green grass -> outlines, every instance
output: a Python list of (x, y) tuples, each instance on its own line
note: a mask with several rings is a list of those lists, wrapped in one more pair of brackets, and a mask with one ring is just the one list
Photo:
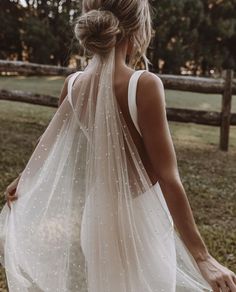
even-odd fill
[(28, 77), (26, 76), (11, 76), (9, 77), (0, 77), (0, 88), (20, 90), (34, 92), (34, 93), (49, 94), (54, 96), (58, 96), (60, 92), (62, 86), (65, 79), (65, 77), (59, 76), (45, 76), (41, 77), (33, 76)]
[[(171, 90), (167, 90), (165, 91), (166, 95), (166, 100), (167, 106), (172, 107), (179, 108), (194, 109), (198, 110), (217, 111), (221, 111), (221, 104), (222, 96), (217, 94), (203, 94), (199, 93), (187, 92)], [(232, 101), (232, 112), (236, 112), (236, 96), (233, 96)]]
[[(198, 125), (191, 123), (186, 124), (180, 123), (172, 123), (174, 122), (170, 123), (170, 127), (172, 131), (172, 136), (176, 142), (183, 143), (188, 142), (188, 144), (192, 144), (194, 147), (198, 145), (214, 145), (217, 149), (219, 142), (220, 132), (220, 128), (218, 127), (213, 127), (202, 125)], [(232, 149), (236, 147), (236, 126), (231, 126), (230, 131), (229, 148)]]
[[(60, 76), (45, 76), (40, 78), (36, 76), (30, 77), (20, 76), (16, 77), (12, 76), (13, 77), (0, 77), (0, 88), (10, 89), (14, 89), (33, 92), (37, 93), (48, 94), (55, 96), (59, 96), (62, 85), (65, 78)], [(204, 94), (171, 90), (165, 90), (167, 106), (172, 107), (176, 107), (190, 109), (196, 109), (216, 111), (220, 111), (221, 107), (221, 95), (213, 94)], [(236, 96), (233, 96), (232, 105), (232, 112), (236, 112)]]
[[(223, 152), (218, 149), (219, 133), (219, 128), (192, 124), (170, 123), (170, 128), (176, 151), (181, 178), (190, 202), (197, 224), (210, 252), (223, 264), (236, 272), (236, 236), (235, 232), (236, 228), (235, 212), (236, 186), (236, 127), (231, 127), (229, 152)], [(36, 141), (46, 128), (56, 109), (16, 102), (0, 101), (0, 121), (1, 125), (0, 136), (0, 191), (1, 197), (0, 206), (4, 204), (3, 193), (5, 188), (18, 174), (25, 166), (33, 150)], [(13, 78), (0, 78), (0, 85), (5, 87), (44, 93), (55, 95), (59, 94), (63, 82), (62, 78), (30, 78), (25, 79)], [(185, 107), (196, 107), (199, 101), (199, 108), (204, 107), (203, 96), (199, 95), (198, 102), (191, 92), (193, 99), (189, 100), (187, 93), (181, 93), (167, 90), (167, 101), (169, 105)], [(0, 280), (0, 291), (6, 291), (4, 271), (1, 267)], [(216, 99), (206, 101), (210, 106), (217, 110)]]

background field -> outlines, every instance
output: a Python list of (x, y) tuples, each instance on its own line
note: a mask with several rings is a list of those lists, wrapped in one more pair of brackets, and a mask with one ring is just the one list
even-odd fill
[[(219, 133), (219, 128), (192, 124), (170, 123), (170, 128), (177, 155), (180, 173), (193, 210), (196, 221), (210, 251), (218, 260), (236, 272), (236, 233), (235, 205), (236, 193), (236, 127), (231, 127), (229, 153), (218, 151)], [(22, 171), (32, 152), (37, 139), (43, 132), (57, 109), (15, 102), (0, 101), (0, 190), (1, 196), (0, 207), (4, 204), (3, 192), (6, 186)], [(58, 96), (63, 82), (63, 77), (6, 77), (0, 77), (0, 88), (11, 89), (18, 89), (26, 91), (38, 92)], [(166, 90), (167, 106), (211, 110), (220, 110), (221, 97), (217, 96)], [(4, 271), (1, 267), (0, 291), (6, 291)], [(236, 112), (236, 97), (233, 97), (233, 111)]]
[[(20, 76), (18, 77), (0, 77), (0, 88), (21, 90), (34, 92), (35, 93), (49, 94), (54, 96), (58, 96), (63, 82), (64, 78), (60, 76), (56, 76), (48, 77), (46, 76), (38, 78), (37, 76), (31, 77)], [(193, 109), (220, 111), (221, 107), (221, 95), (211, 94), (202, 94), (190, 92), (186, 92), (171, 90), (166, 90), (166, 99), (168, 107), (179, 107)], [(236, 112), (236, 97), (234, 95), (232, 105), (232, 112)]]

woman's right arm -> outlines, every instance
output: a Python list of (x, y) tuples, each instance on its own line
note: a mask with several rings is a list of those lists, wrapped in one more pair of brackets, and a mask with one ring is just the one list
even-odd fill
[(70, 78), (73, 74), (73, 73), (69, 75), (65, 78), (65, 80), (61, 90), (58, 102), (58, 107), (60, 107), (60, 106), (67, 95), (67, 93), (68, 83)]
[[(18, 183), (20, 178), (23, 171), (18, 174), (18, 176), (6, 187), (5, 194), (5, 195), (7, 199), (7, 203), (10, 209), (10, 202), (15, 200), (17, 199), (17, 195), (15, 194)], [(69, 74), (65, 79), (64, 83), (62, 87), (58, 101), (58, 106), (59, 108), (62, 103), (67, 94), (68, 81), (72, 74)], [(38, 144), (39, 143), (42, 136), (43, 135), (40, 135), (35, 144), (34, 147), (35, 148)]]
[(138, 123), (141, 131), (145, 147), (157, 177), (164, 196), (174, 222), (179, 232), (182, 239), (192, 255), (198, 263), (204, 263), (202, 271), (205, 277), (215, 290), (213, 291), (219, 291), (218, 285), (224, 285), (226, 279), (232, 291), (236, 291), (236, 285), (234, 282), (234, 273), (222, 266), (214, 259), (210, 255), (196, 225), (190, 205), (179, 174), (176, 156), (168, 124), (166, 113), (164, 87), (161, 79), (151, 72), (146, 72), (141, 75), (137, 90)]
[[(65, 79), (62, 87), (60, 93), (58, 101), (58, 107), (60, 107), (60, 106), (67, 95), (68, 82), (70, 78), (73, 74), (73, 73), (69, 75), (65, 78)], [(36, 147), (40, 140), (42, 136), (42, 134), (37, 140), (35, 146)]]

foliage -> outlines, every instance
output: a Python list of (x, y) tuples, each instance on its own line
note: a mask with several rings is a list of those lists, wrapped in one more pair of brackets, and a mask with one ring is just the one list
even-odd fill
[(27, 6), (20, 5), (21, 1), (19, 0), (14, 1), (6, 0), (0, 1), (0, 13), (5, 15), (0, 19), (4, 19), (4, 23), (0, 23), (0, 27), (2, 32), (2, 39), (5, 46), (0, 47), (1, 51), (0, 55), (3, 59), (12, 58), (11, 42), (16, 46), (20, 46), (20, 49), (14, 51), (17, 55), (17, 59), (21, 60), (24, 54), (26, 60), (39, 63), (67, 66), (69, 61), (69, 53), (78, 48), (75, 43), (73, 46), (74, 37), (73, 34), (73, 21), (80, 10), (80, 6), (77, 1), (73, 0), (58, 1), (54, 0), (42, 1), (39, 0), (35, 1), (26, 0)]
[[(195, 74), (199, 71), (203, 75), (207, 75), (213, 69), (220, 71), (224, 68), (236, 68), (236, 53), (235, 49), (236, 35), (236, 19), (235, 15), (236, 7), (236, 0), (228, 0), (224, 1), (212, 0), (163, 0), (159, 1), (155, 0), (151, 2), (155, 10), (155, 27), (156, 35), (154, 41), (154, 45), (155, 55), (153, 61), (154, 70), (158, 72), (179, 74), (181, 71), (181, 67), (185, 67)], [(160, 60), (165, 61), (163, 66), (158, 65)]]
[(45, 18), (41, 20), (32, 16), (30, 16), (25, 19), (24, 26), (24, 33), (22, 39), (24, 43), (28, 48), (28, 61), (32, 62), (41, 63), (47, 64), (52, 63), (50, 58), (53, 54), (53, 53), (59, 49), (59, 44), (56, 36), (52, 34), (50, 28), (49, 19)]
[[(155, 34), (148, 53), (153, 64), (152, 70), (158, 72), (179, 74), (184, 70), (195, 75), (209, 75), (212, 69), (220, 73), (223, 68), (236, 68), (236, 19), (235, 15), (236, 7), (236, 0), (149, 0), (153, 10), (153, 25)], [(34, 62), (68, 66), (71, 55), (80, 53), (80, 47), (73, 33), (73, 25), (76, 18), (81, 12), (81, 1), (71, 0), (58, 1), (54, 0), (25, 0), (27, 6), (22, 6), (20, 0), (0, 0), (0, 15), (1, 19), (0, 28), (0, 59), (11, 59), (15, 57), (19, 60), (24, 59)]]
[(23, 12), (20, 6), (15, 3), (11, 2), (8, 0), (0, 0), (0, 20), (1, 18), (0, 25), (0, 59), (6, 59), (13, 56), (15, 54), (20, 61), (22, 57), (21, 55), (23, 48), (20, 39), (21, 18), (23, 17)]

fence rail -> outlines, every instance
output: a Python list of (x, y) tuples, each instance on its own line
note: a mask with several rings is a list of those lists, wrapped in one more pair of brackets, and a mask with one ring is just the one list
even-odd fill
[[(232, 125), (236, 125), (236, 113), (231, 113), (232, 95), (236, 93), (236, 84), (233, 80), (234, 70), (224, 70), (224, 78), (218, 79), (197, 77), (157, 74), (161, 79), (166, 89), (212, 94), (222, 94), (222, 101), (221, 112), (199, 110), (195, 110), (179, 108), (167, 108), (167, 117), (169, 121), (200, 124), (220, 127), (220, 131), (219, 148), (224, 151), (228, 151), (230, 127)], [(8, 61), (0, 60), (0, 72), (16, 72), (21, 75), (61, 75), (66, 76), (76, 71), (76, 69), (54, 66), (44, 65), (32, 63), (28, 63), (17, 61)], [(24, 102), (34, 104), (43, 105), (51, 107), (58, 107), (58, 98), (49, 95), (35, 94), (28, 92), (24, 92), (16, 90), (6, 90), (2, 89), (0, 92), (0, 99), (7, 100)]]
[[(169, 121), (181, 122), (188, 123), (193, 123), (212, 126), (221, 126), (221, 113), (214, 111), (196, 110), (179, 108), (175, 108), (167, 107), (167, 116)], [(30, 92), (25, 92), (17, 90), (0, 90), (0, 100), (5, 100), (23, 102), (31, 104), (40, 105), (56, 108), (58, 105), (58, 97), (48, 95), (38, 94), (33, 94)], [(236, 113), (231, 113), (230, 124), (236, 126)]]
[(0, 72), (7, 72), (16, 73), (20, 75), (28, 75), (32, 76), (35, 75), (40, 76), (40, 75), (44, 76), (47, 75), (54, 76), (63, 75), (65, 76), (75, 72), (75, 69), (66, 67), (55, 66), (51, 65), (45, 65), (20, 61), (14, 61), (0, 60)]
[[(195, 92), (199, 93), (216, 94), (223, 94), (223, 93), (225, 89), (225, 78), (216, 79), (212, 78), (195, 77), (185, 76), (166, 75), (164, 74), (155, 74), (161, 78), (166, 89), (170, 89), (177, 90)], [(232, 78), (232, 94), (236, 94), (236, 83), (234, 83)], [(226, 75), (227, 70), (225, 70), (223, 75)]]

